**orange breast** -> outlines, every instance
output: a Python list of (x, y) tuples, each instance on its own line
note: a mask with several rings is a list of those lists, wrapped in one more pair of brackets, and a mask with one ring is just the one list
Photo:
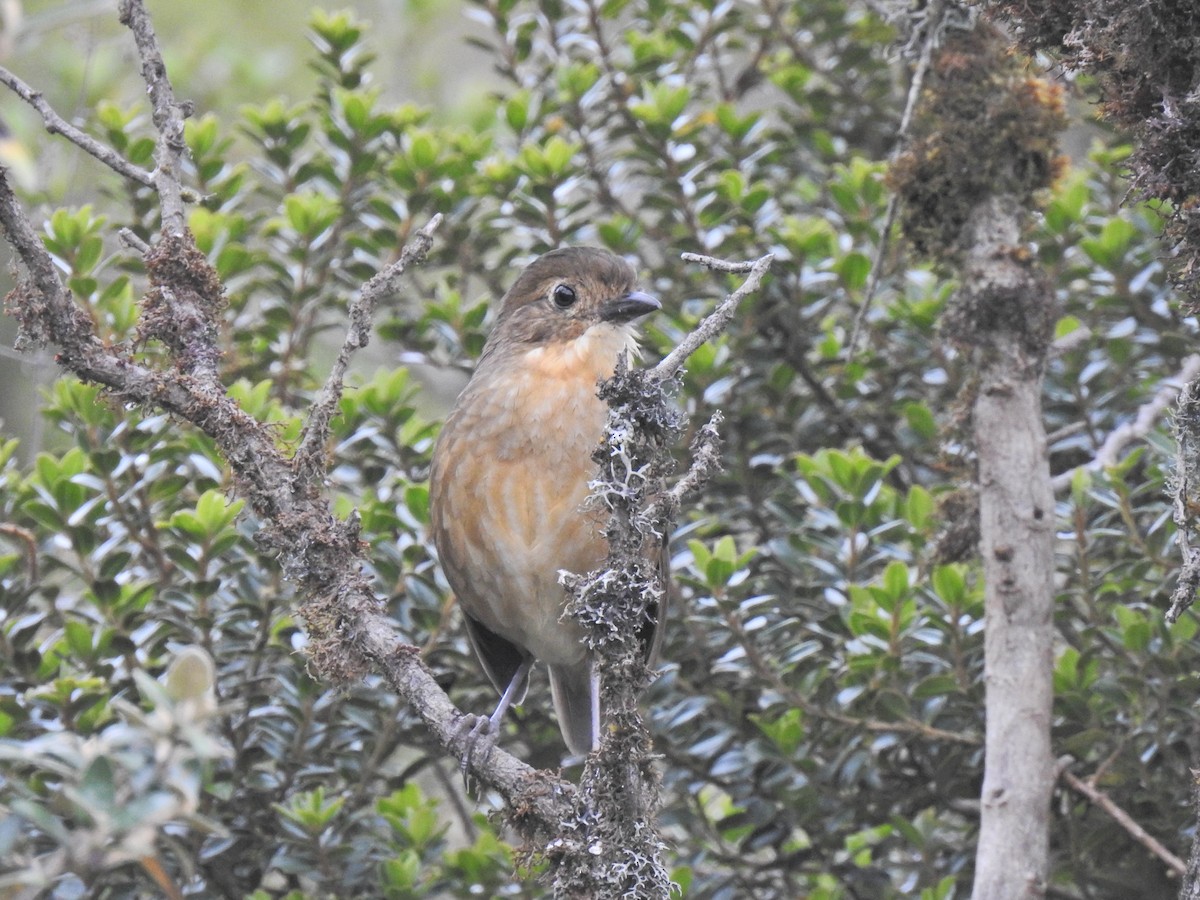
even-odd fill
[(608, 409), (596, 396), (597, 380), (611, 374), (613, 363), (591, 358), (600, 355), (615, 362), (615, 351), (585, 343), (583, 338), (554, 350), (541, 349), (500, 361), (499, 365), (478, 371), (458, 402), (439, 439), (431, 475), (431, 516), (435, 539), (447, 578), (464, 610), (492, 630), (550, 664), (575, 664), (586, 654), (577, 625), (561, 619), (565, 592), (558, 582), (559, 570), (582, 573), (601, 565), (607, 551), (602, 510), (584, 507), (596, 466), (590, 457), (602, 436)]

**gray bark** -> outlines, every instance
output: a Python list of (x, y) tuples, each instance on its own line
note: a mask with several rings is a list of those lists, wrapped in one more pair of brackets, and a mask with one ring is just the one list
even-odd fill
[(965, 324), (972, 321), (977, 329), (980, 381), (973, 411), (980, 491), (981, 545), (986, 586), (986, 754), (973, 900), (1008, 900), (1044, 896), (1048, 870), (1050, 797), (1054, 779), (1050, 732), (1053, 692), (1053, 561), (1054, 505), (1041, 409), (1042, 368), (1046, 350), (1047, 324), (1053, 320), (1050, 291), (1018, 252), (1020, 209), (1014, 204), (996, 198), (980, 205), (971, 222), (973, 240), (964, 272)]

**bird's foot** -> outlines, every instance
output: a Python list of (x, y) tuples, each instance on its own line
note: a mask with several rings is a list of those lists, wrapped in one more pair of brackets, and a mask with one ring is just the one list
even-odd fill
[(475, 763), (478, 753), (482, 750), (481, 762), (486, 763), (495, 747), (498, 731), (490, 717), (466, 714), (456, 730), (460, 734), (466, 732), (464, 747), (459, 766), (465, 790), (470, 793), (470, 769)]

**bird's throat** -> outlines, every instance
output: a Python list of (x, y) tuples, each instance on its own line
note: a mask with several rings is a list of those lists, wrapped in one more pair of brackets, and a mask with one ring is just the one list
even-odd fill
[(626, 351), (631, 361), (640, 357), (640, 349), (634, 329), (627, 325), (615, 325), (602, 323), (589, 328), (576, 338), (548, 343), (527, 351), (520, 358), (520, 365), (536, 372), (540, 377), (558, 380), (583, 380), (594, 386), (597, 381), (611, 377), (615, 370), (620, 354)]

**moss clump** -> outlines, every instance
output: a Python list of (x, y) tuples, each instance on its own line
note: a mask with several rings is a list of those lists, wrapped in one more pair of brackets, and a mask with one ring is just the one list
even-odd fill
[(1193, 0), (1146, 0), (1134, 4), (1124, 0), (1067, 0), (1046, 4), (999, 0), (989, 5), (1012, 24), (1022, 47), (1031, 52), (1045, 50), (1058, 56), (1066, 67), (1092, 74), (1101, 99), (1100, 110), (1107, 119), (1132, 132), (1136, 147), (1129, 161), (1134, 199), (1164, 201), (1164, 238), (1176, 251), (1176, 263), (1169, 269), (1176, 285), (1190, 298), (1193, 312), (1200, 311), (1200, 167), (1194, 163), (1200, 156), (1200, 60), (1200, 5)]
[(1062, 171), (1066, 160), (1057, 153), (1057, 137), (1066, 124), (1061, 88), (1028, 75), (1019, 61), (1006, 51), (1005, 41), (993, 27), (984, 25), (950, 38), (935, 55), (914, 120), (911, 144), (893, 163), (888, 175), (889, 185), (902, 200), (901, 225), (907, 238), (921, 254), (940, 259), (954, 258), (962, 248), (962, 230), (972, 210), (988, 196), (1009, 196), (1027, 208), (1038, 191), (1049, 186)]

